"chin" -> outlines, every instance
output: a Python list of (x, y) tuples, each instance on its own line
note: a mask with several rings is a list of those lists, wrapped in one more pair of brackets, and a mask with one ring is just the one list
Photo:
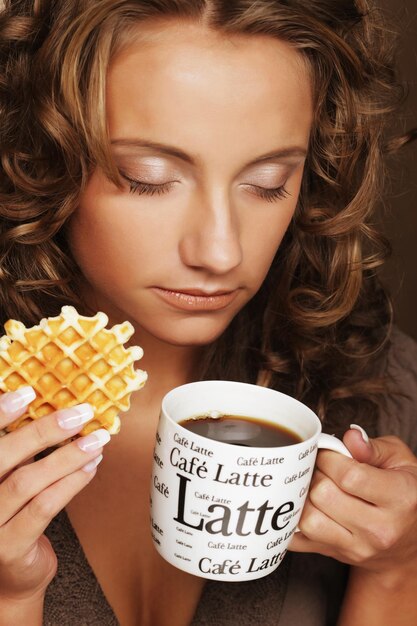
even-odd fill
[(226, 324), (193, 324), (190, 320), (190, 324), (178, 324), (173, 327), (166, 327), (158, 332), (148, 329), (154, 336), (161, 341), (171, 345), (185, 347), (196, 347), (209, 345), (219, 338), (226, 329), (230, 321)]
[(158, 338), (162, 341), (173, 346), (184, 347), (201, 347), (209, 345), (213, 342), (220, 337), (223, 331), (218, 332), (207, 335), (200, 334), (195, 336), (190, 334), (178, 335), (166, 335)]

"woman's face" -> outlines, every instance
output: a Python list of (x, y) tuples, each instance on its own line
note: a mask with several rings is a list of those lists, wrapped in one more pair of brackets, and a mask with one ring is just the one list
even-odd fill
[(260, 288), (294, 212), (301, 183), (312, 118), (311, 87), (308, 72), (299, 54), (287, 44), (262, 36), (222, 36), (193, 24), (142, 25), (139, 37), (115, 58), (108, 73), (107, 107), (108, 123), (115, 160), (125, 183), (122, 190), (114, 186), (98, 168), (91, 177), (69, 226), (70, 246), (86, 278), (86, 296), (94, 308), (106, 311), (113, 322), (129, 319), (141, 334), (175, 345), (201, 345), (213, 341)]

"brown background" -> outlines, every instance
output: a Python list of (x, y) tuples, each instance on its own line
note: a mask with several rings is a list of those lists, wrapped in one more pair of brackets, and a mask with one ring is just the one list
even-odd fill
[[(398, 326), (417, 340), (417, 141), (404, 148), (392, 171), (393, 175), (392, 189), (387, 196), (387, 213), (384, 219), (384, 229), (393, 246), (393, 255), (387, 263), (382, 275), (385, 283), (391, 291)], [(386, 10), (395, 29), (400, 33), (399, 44), (399, 61), (402, 78), (409, 84), (409, 97), (402, 114), (398, 120), (398, 130), (403, 131), (417, 126), (417, 0), (380, 0), (382, 7)]]

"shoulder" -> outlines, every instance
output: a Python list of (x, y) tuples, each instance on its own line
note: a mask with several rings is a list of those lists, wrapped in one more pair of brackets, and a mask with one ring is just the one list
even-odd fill
[(401, 330), (394, 326), (390, 338), (390, 348), (388, 354), (388, 365), (392, 368), (404, 371), (404, 369), (408, 371), (412, 369), (416, 375), (417, 371), (417, 342), (412, 338), (401, 331)]
[(378, 430), (380, 435), (393, 434), (398, 436), (410, 446), (416, 454), (417, 450), (417, 342), (394, 326), (390, 340), (390, 346), (386, 355), (384, 374), (387, 380), (388, 392), (382, 404), (380, 413)]

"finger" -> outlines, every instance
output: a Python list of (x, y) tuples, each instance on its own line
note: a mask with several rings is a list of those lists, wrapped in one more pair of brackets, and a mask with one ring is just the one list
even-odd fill
[(337, 524), (348, 530), (353, 534), (364, 533), (370, 527), (380, 519), (381, 510), (373, 504), (351, 495), (340, 489), (338, 485), (327, 476), (318, 470), (316, 470), (309, 492), (309, 500), (316, 509), (324, 514)]
[[(33, 499), (14, 517), (4, 526), (0, 530), (0, 545), (7, 546), (7, 554), (5, 549), (2, 555), (3, 562), (12, 562), (18, 560), (27, 554), (45, 530), (51, 521), (93, 478), (97, 470), (97, 466), (103, 457), (100, 455), (95, 459), (96, 467), (90, 467), (88, 471), (80, 469), (72, 473), (53, 484)], [(90, 461), (88, 465), (94, 462)]]
[(0, 485), (17, 469), (24, 466), (34, 462), (34, 457), (32, 457), (25, 460), (20, 463), (14, 468), (10, 470), (4, 476), (0, 478)]
[(31, 386), (24, 386), (14, 392), (6, 392), (0, 396), (0, 429), (2, 429), (9, 425), (25, 413), (27, 406), (36, 398), (36, 394), (34, 390)]
[(351, 423), (350, 428), (345, 434), (343, 440), (344, 443), (348, 448), (354, 459), (360, 462), (366, 462), (369, 457), (370, 451), (370, 445), (369, 438), (365, 430), (361, 426)]
[(316, 467), (339, 486), (343, 491), (367, 502), (384, 507), (392, 506), (393, 502), (400, 501), (402, 497), (402, 490), (397, 490), (402, 479), (395, 470), (383, 470), (348, 458), (334, 452), (328, 451), (320, 451), (317, 458)]
[(294, 534), (290, 544), (289, 543), (288, 551), (294, 552), (305, 553), (314, 553), (321, 554), (325, 556), (333, 556), (333, 553), (330, 547), (320, 542), (316, 542), (311, 540), (307, 537), (300, 531)]
[(110, 435), (106, 429), (99, 429), (60, 448), (43, 459), (29, 465), (23, 466), (13, 472), (0, 486), (0, 527), (6, 523), (32, 499), (51, 485), (73, 472), (79, 469), (102, 452), (104, 445), (110, 441)]
[(357, 430), (348, 430), (342, 439), (355, 458), (374, 467), (386, 469), (396, 469), (416, 464), (416, 457), (407, 445), (397, 437), (391, 436), (381, 437), (364, 441)]
[(95, 416), (91, 404), (85, 403), (66, 409), (62, 409), (41, 418), (34, 420), (30, 423), (0, 438), (0, 478), (23, 461), (34, 456), (39, 452), (59, 443), (76, 434), (86, 422), (90, 421)]
[[(334, 554), (334, 547), (348, 545), (352, 540), (352, 533), (347, 529), (339, 525), (327, 515), (317, 509), (308, 499), (304, 507), (303, 513), (298, 525), (300, 532), (295, 534), (290, 549), (296, 551), (305, 551), (319, 552), (323, 554)], [(308, 541), (309, 549), (306, 550)]]

